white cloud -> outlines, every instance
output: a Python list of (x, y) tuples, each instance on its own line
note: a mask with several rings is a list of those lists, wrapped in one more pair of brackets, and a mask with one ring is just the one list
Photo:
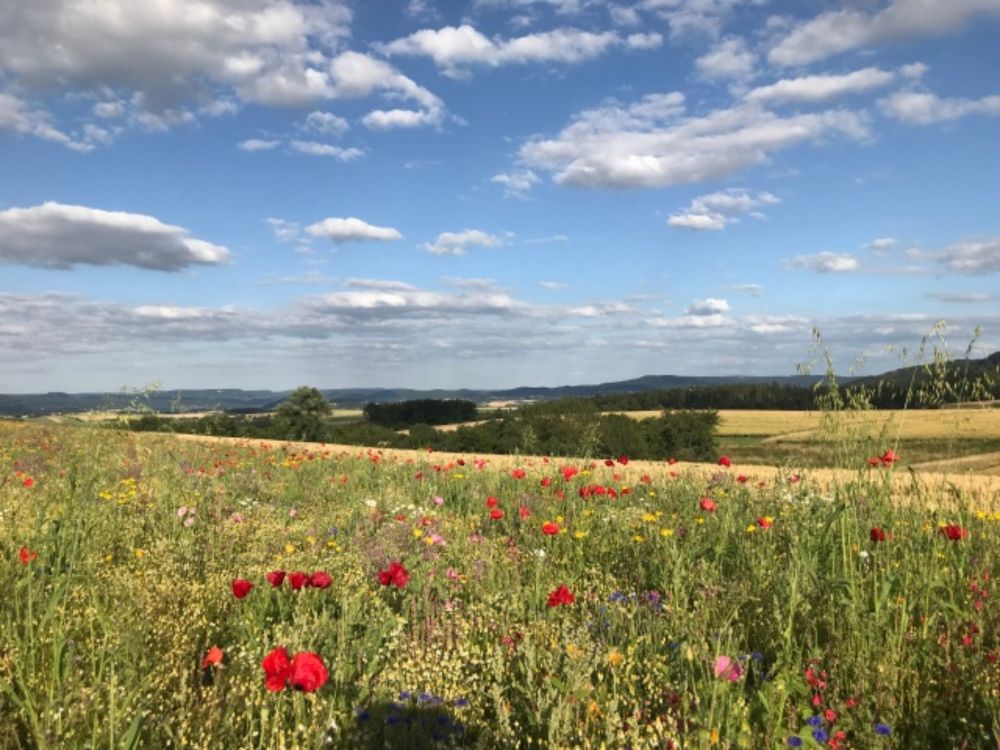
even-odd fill
[(885, 252), (890, 250), (898, 244), (898, 239), (891, 237), (880, 237), (872, 240), (868, 245), (868, 248), (876, 252)]
[(746, 284), (742, 284), (732, 285), (730, 288), (734, 291), (744, 293), (754, 297), (759, 297), (763, 290), (762, 285), (755, 283), (748, 283)]
[(281, 144), (281, 140), (255, 139), (248, 139), (237, 144), (238, 148), (244, 151), (250, 152), (254, 152), (272, 150), (276, 148)]
[(460, 232), (441, 232), (434, 243), (424, 243), (420, 246), (428, 252), (438, 255), (464, 255), (471, 247), (485, 247), (492, 248), (501, 246), (505, 243), (502, 238), (476, 229), (467, 229)]
[(814, 271), (820, 273), (843, 272), (850, 272), (858, 270), (859, 266), (858, 260), (848, 253), (836, 253), (826, 251), (810, 255), (799, 255), (787, 262), (790, 268)]
[(992, 294), (975, 292), (963, 293), (931, 292), (928, 296), (941, 302), (951, 304), (976, 304), (990, 301), (995, 297)]
[(444, 276), (441, 281), (449, 286), (462, 289), (489, 290), (495, 290), (497, 286), (496, 280), (482, 277), (462, 277)]
[(990, 238), (981, 240), (969, 240), (953, 244), (938, 252), (933, 254), (934, 258), (952, 272), (973, 275), (1000, 272), (1000, 238)]
[(695, 63), (696, 67), (703, 76), (710, 78), (721, 78), (744, 79), (752, 75), (756, 61), (756, 55), (747, 48), (745, 41), (741, 38), (728, 38), (718, 43), (708, 52), (696, 59)]
[(289, 221), (278, 218), (267, 218), (265, 221), (271, 228), (276, 239), (281, 242), (286, 243), (296, 242), (301, 237), (301, 227), (297, 222)]
[(558, 290), (567, 288), (568, 286), (566, 283), (553, 281), (542, 281), (538, 283), (542, 287), (548, 290)]
[(895, 73), (872, 67), (863, 69), (840, 75), (816, 75), (780, 80), (772, 84), (756, 88), (747, 93), (745, 97), (748, 101), (761, 102), (818, 102), (842, 96), (864, 92), (887, 85), (896, 79)]
[(403, 109), (383, 110), (374, 110), (365, 115), (361, 120), (369, 129), (383, 131), (401, 128), (412, 128), (430, 126), (436, 126), (441, 123), (444, 114), (442, 110), (438, 109), (416, 110)]
[(729, 312), (731, 308), (727, 300), (718, 298), (707, 298), (702, 300), (697, 300), (692, 303), (685, 312), (685, 315), (692, 316), (711, 316)]
[(167, 225), (148, 215), (108, 211), (81, 206), (48, 202), (37, 207), (0, 210), (0, 262), (56, 269), (68, 269), (77, 265), (129, 265), (151, 270), (174, 271), (196, 264), (219, 264), (228, 260), (230, 252), (224, 247), (190, 237), (188, 231), (180, 227)]
[(912, 91), (899, 91), (879, 101), (879, 107), (886, 114), (908, 124), (927, 125), (954, 120), (971, 115), (1000, 115), (1000, 95), (992, 95), (977, 99), (951, 98), (941, 98), (932, 93)]
[(411, 284), (396, 280), (369, 279), (361, 278), (349, 278), (344, 282), (343, 286), (350, 288), (357, 288), (381, 291), (412, 291), (417, 289)]
[(804, 65), (847, 51), (891, 40), (930, 35), (942, 35), (962, 28), (978, 16), (1000, 15), (1000, 5), (994, 0), (951, 0), (947, 3), (924, 0), (893, 0), (880, 11), (870, 12), (849, 8), (825, 12), (809, 20), (797, 24), (770, 50), (768, 58), (771, 63), (782, 66)]
[(738, 222), (740, 215), (751, 213), (759, 218), (764, 216), (757, 209), (764, 206), (780, 203), (780, 199), (768, 192), (751, 193), (744, 189), (732, 188), (727, 190), (713, 193), (695, 198), (681, 213), (672, 215), (668, 220), (669, 226), (697, 230), (720, 230), (730, 223)]
[(310, 132), (319, 133), (333, 137), (341, 137), (351, 128), (347, 120), (332, 113), (318, 110), (309, 113), (303, 125), (304, 129)]
[(634, 49), (650, 49), (660, 45), (663, 39), (657, 34), (634, 34), (624, 38), (614, 32), (595, 33), (571, 28), (564, 28), (507, 39), (490, 39), (470, 25), (465, 24), (457, 27), (448, 26), (437, 29), (423, 29), (379, 47), (380, 51), (388, 55), (428, 56), (448, 75), (464, 76), (467, 66), (478, 65), (493, 67), (511, 64), (546, 63), (576, 64), (596, 58), (614, 46), (623, 46)]
[(353, 217), (346, 218), (328, 218), (307, 227), (306, 232), (313, 237), (324, 237), (338, 244), (355, 241), (386, 241), (402, 239), (403, 235), (398, 230), (388, 227), (379, 227)]
[(839, 135), (861, 140), (870, 136), (865, 115), (847, 110), (831, 110), (783, 117), (748, 104), (712, 112), (703, 116), (682, 118), (684, 95), (675, 93), (652, 95), (625, 107), (612, 104), (582, 112), (556, 138), (535, 138), (520, 148), (520, 158), (526, 166), (552, 172), (558, 183), (589, 187), (659, 187), (718, 179), (744, 168), (765, 162), (773, 152)]
[(64, 86), (71, 90), (121, 87), (146, 94), (155, 110), (184, 98), (234, 88), (246, 98), (254, 99), (255, 83), (281, 77), (301, 84), (320, 74), (316, 53), (334, 47), (349, 35), (350, 10), (338, 1), (306, 5), (283, 0), (162, 0), (154, 4), (139, 0), (104, 0), (98, 3), (69, 0), (34, 0), (29, 3), (15, 3), (6, 8), (0, 36), (0, 67), (28, 86)]
[(534, 185), (539, 182), (539, 178), (534, 172), (529, 169), (522, 170), (512, 170), (512, 171), (495, 175), (491, 178), (491, 182), (499, 184), (503, 186), (505, 196), (511, 198), (524, 198)]
[(0, 92), (0, 131), (5, 130), (32, 136), (59, 144), (80, 152), (92, 150), (92, 144), (75, 139), (53, 126), (49, 115), (43, 111), (33, 107), (20, 98), (8, 93)]
[(100, 118), (109, 119), (121, 118), (126, 112), (125, 102), (119, 100), (114, 101), (105, 101), (96, 103), (93, 108), (94, 115)]
[(332, 157), (340, 161), (347, 162), (352, 161), (363, 156), (363, 152), (359, 149), (353, 147), (345, 148), (312, 141), (306, 141), (294, 140), (289, 144), (293, 150), (300, 153), (312, 156)]
[(644, 11), (651, 12), (667, 21), (670, 26), (671, 36), (676, 37), (691, 35), (717, 36), (733, 10), (741, 5), (752, 4), (759, 4), (761, 0), (640, 0), (636, 7)]

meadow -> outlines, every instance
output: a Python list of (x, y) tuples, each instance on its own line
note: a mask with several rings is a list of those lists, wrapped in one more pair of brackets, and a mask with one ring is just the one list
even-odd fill
[(991, 578), (1000, 563), (1000, 488), (991, 477), (952, 478), (900, 469), (899, 446), (859, 454), (840, 472), (752, 466), (728, 456), (711, 465), (630, 461), (624, 456), (577, 459), (477, 456), (222, 440), (202, 440), (71, 426), (0, 422), (0, 700), (0, 748), (747, 748), (995, 748), (1000, 737), (1000, 609)]

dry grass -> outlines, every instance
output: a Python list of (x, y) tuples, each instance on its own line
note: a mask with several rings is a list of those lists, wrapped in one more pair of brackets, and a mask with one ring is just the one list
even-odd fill
[[(843, 413), (839, 415), (844, 426), (857, 427), (865, 425), (876, 435), (885, 427), (889, 436), (914, 439), (979, 438), (1000, 438), (1000, 409), (957, 410), (885, 410)], [(753, 436), (781, 440), (803, 440), (815, 437), (821, 426), (822, 412), (812, 411), (720, 410), (719, 436)], [(622, 412), (636, 420), (658, 416), (661, 411)]]

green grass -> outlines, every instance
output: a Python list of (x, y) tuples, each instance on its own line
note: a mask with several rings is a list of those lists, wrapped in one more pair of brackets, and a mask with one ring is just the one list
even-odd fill
[[(947, 513), (921, 510), (922, 496), (900, 509), (889, 501), (888, 472), (864, 472), (822, 492), (807, 481), (740, 485), (737, 465), (707, 481), (694, 474), (644, 482), (641, 468), (525, 458), (521, 480), (493, 464), (447, 463), (427, 452), (396, 461), (363, 451), (301, 453), (108, 431), (0, 423), (0, 748), (414, 748), (427, 747), (542, 748), (785, 747), (793, 735), (816, 748), (810, 718), (834, 711), (818, 728), (853, 748), (995, 747), (1000, 736), (1000, 673), (997, 666), (1000, 608), (988, 575), (1000, 569), (1000, 515), (979, 511), (957, 492)], [(330, 673), (318, 692), (266, 691), (261, 660), (277, 646), (320, 655)], [(330, 588), (272, 589), (264, 575), (276, 569), (330, 572)], [(405, 589), (380, 586), (377, 571), (400, 559), (411, 573)], [(547, 598), (561, 584), (576, 596), (571, 605), (549, 608)], [(713, 669), (721, 656), (742, 665), (732, 681)], [(230, 591), (233, 578), (248, 578), (256, 587), (241, 601)], [(202, 658), (214, 644), (224, 651), (221, 665), (201, 669)], [(969, 536), (950, 541), (939, 529), (944, 523), (962, 526)], [(491, 521), (487, 500), (492, 495), (505, 516)], [(579, 491), (595, 485), (614, 489), (614, 496)], [(542, 534), (543, 522), (558, 522), (561, 534)], [(873, 526), (888, 533), (884, 543), (869, 540)], [(582, 471), (566, 480), (560, 469), (570, 464)], [(701, 510), (702, 497), (714, 499), (716, 511)], [(890, 737), (875, 733), (877, 721), (891, 727)]]

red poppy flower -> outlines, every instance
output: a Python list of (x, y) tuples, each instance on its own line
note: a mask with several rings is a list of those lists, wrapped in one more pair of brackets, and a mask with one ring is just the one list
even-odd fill
[(668, 464), (670, 465), (674, 465), (677, 463), (677, 459), (671, 456), (668, 460)]
[(874, 543), (885, 542), (887, 538), (887, 534), (883, 529), (876, 527), (872, 527), (870, 530), (870, 540)]
[(333, 579), (327, 572), (317, 571), (310, 576), (309, 583), (310, 586), (321, 589), (325, 589), (330, 587)]
[(624, 466), (628, 464), (629, 462), (629, 458), (628, 456), (623, 454), (619, 456), (617, 460), (619, 464), (623, 465)]
[(284, 689), (291, 675), (291, 663), (287, 650), (283, 647), (278, 647), (273, 650), (262, 660), (261, 665), (265, 673), (265, 686), (268, 691), (278, 692)]
[(233, 594), (238, 599), (242, 599), (247, 596), (250, 591), (254, 586), (254, 584), (248, 580), (239, 578), (241, 579), (234, 579), (231, 584)]
[(561, 472), (563, 476), (564, 480), (568, 482), (571, 478), (579, 473), (579, 470), (574, 466), (568, 466), (562, 468)]
[(327, 682), (328, 672), (320, 657), (312, 652), (300, 652), (295, 654), (292, 659), (290, 671), (290, 681), (293, 688), (305, 692), (314, 692), (320, 688)]
[(526, 506), (521, 505), (518, 510), (518, 513), (521, 518), (527, 518), (531, 516), (531, 510)]
[(950, 540), (955, 541), (963, 539), (969, 536), (969, 531), (961, 526), (955, 525), (950, 525), (941, 527), (940, 532)]
[(718, 465), (728, 468), (731, 466), (731, 460), (728, 456), (722, 455), (718, 461)]
[(209, 666), (213, 666), (221, 664), (223, 657), (223, 651), (217, 646), (213, 645), (204, 656), (201, 663), (201, 668), (206, 670)]
[(756, 522), (759, 527), (765, 529), (773, 527), (773, 522), (770, 518), (761, 516), (757, 518)]
[(558, 535), (560, 530), (559, 524), (552, 522), (544, 522), (541, 528), (543, 534), (550, 535)]
[(748, 482), (748, 477), (742, 474), (737, 477), (737, 481), (742, 484), (744, 484)]
[(407, 584), (409, 577), (409, 573), (401, 562), (393, 561), (387, 569), (379, 571), (378, 575), (381, 585), (386, 586), (395, 586), (398, 588), (404, 588)]
[(498, 498), (492, 496), (488, 496), (486, 501), (486, 505), (488, 508), (492, 508), (496, 507), (499, 502)]
[(23, 545), (19, 552), (19, 557), (21, 564), (26, 565), (33, 561), (37, 558), (37, 552), (29, 549)]
[(504, 511), (498, 508), (494, 508), (490, 510), (490, 518), (493, 520), (501, 520), (504, 516)]
[(547, 488), (547, 487), (551, 486), (552, 481), (550, 477), (543, 477), (540, 481), (540, 485)]
[(895, 462), (900, 461), (900, 456), (891, 449), (887, 449), (879, 458), (883, 466), (888, 466)]
[(524, 469), (519, 468), (512, 471), (511, 474), (512, 478), (517, 479), (522, 479), (527, 475)]
[(274, 570), (266, 574), (266, 578), (272, 587), (277, 588), (281, 586), (285, 578), (286, 574), (284, 570)]
[(35, 483), (33, 478), (29, 477), (27, 477), (23, 482), (24, 487), (29, 489), (33, 487)]
[(699, 505), (701, 509), (707, 512), (714, 512), (717, 508), (717, 504), (711, 499), (707, 497), (702, 497), (700, 500)]
[(606, 459), (604, 462), (605, 466), (609, 467), (613, 467), (614, 465), (614, 460), (612, 459)]
[(876, 467), (880, 465), (880, 459), (877, 457), (870, 457), (866, 460), (869, 467)]
[(551, 592), (548, 597), (547, 606), (552, 607), (562, 606), (571, 604), (575, 601), (575, 597), (565, 585), (560, 585), (557, 589)]
[(292, 589), (297, 591), (309, 582), (309, 574), (302, 571), (294, 571), (288, 575), (289, 581)]

